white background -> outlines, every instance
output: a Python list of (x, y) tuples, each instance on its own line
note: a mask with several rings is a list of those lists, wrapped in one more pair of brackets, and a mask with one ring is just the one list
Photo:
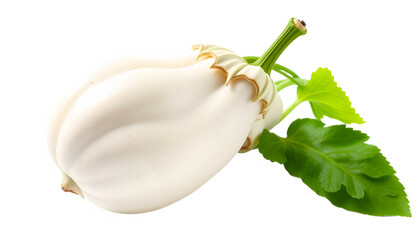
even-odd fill
[[(420, 85), (419, 60), (418, 10), (417, 1), (269, 1), (189, 1), (177, 0), (173, 1), (114, 1), (0, 1), (0, 105), (1, 113), (0, 136), (1, 145), (0, 186), (0, 239), (373, 239), (420, 239), (420, 186), (418, 95)], [(186, 53), (194, 43), (209, 43), (221, 45), (241, 55), (259, 55), (271, 44), (292, 16), (307, 21), (308, 33), (294, 42), (277, 61), (291, 68), (307, 79), (319, 66), (331, 68), (337, 82), (347, 93), (356, 109), (367, 123), (355, 127), (371, 135), (370, 143), (377, 145), (392, 164), (405, 187), (410, 201), (413, 217), (373, 217), (350, 212), (332, 206), (327, 200), (317, 196), (298, 179), (289, 176), (282, 166), (263, 159), (257, 151), (237, 155), (228, 166), (197, 191), (179, 202), (160, 210), (144, 214), (130, 215), (112, 213), (101, 209), (75, 195), (60, 190), (61, 174), (49, 156), (46, 143), (46, 130), (50, 115), (57, 101), (70, 89), (81, 84), (88, 71), (104, 61), (120, 56), (166, 57)], [(291, 120), (301, 117), (312, 117), (306, 104), (296, 109), (274, 132), (283, 136)], [(294, 91), (290, 88), (284, 98), (287, 106)]]

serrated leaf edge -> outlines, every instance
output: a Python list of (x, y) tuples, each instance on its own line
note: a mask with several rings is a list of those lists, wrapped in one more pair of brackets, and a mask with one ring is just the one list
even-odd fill
[[(348, 106), (351, 110), (351, 111), (354, 115), (355, 116), (351, 118), (354, 119), (350, 122), (346, 121), (347, 122), (342, 122), (347, 124), (354, 123), (360, 124), (365, 123), (365, 122), (361, 116), (356, 111), (354, 107), (353, 109), (350, 99), (342, 88), (338, 86), (334, 79), (335, 79), (331, 71), (327, 68), (323, 68), (319, 67), (316, 71), (311, 74), (311, 80), (308, 81), (305, 86), (310, 82), (315, 74), (319, 71), (325, 71), (325, 69), (332, 78), (332, 82), (335, 88), (336, 88), (344, 95), (344, 99), (348, 102)], [(305, 101), (324, 104), (329, 106), (333, 106), (332, 105), (324, 103), (324, 102), (308, 100), (308, 97), (321, 93), (326, 93), (331, 94), (335, 96), (340, 96), (341, 98), (341, 95), (334, 94), (331, 92), (325, 92), (319, 91), (309, 95), (304, 98), (298, 98), (302, 101)], [(325, 116), (330, 117), (326, 115), (321, 114), (321, 117), (317, 116), (315, 115), (317, 115), (313, 109), (312, 105), (311, 107), (312, 109), (316, 118), (319, 119), (323, 119), (321, 118)], [(301, 88), (302, 90), (302, 87), (298, 87), (298, 89)], [(358, 120), (353, 120), (356, 119)]]

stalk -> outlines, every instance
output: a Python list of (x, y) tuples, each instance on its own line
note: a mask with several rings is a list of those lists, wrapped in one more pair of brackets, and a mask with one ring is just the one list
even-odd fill
[(263, 55), (254, 62), (253, 65), (260, 66), (269, 76), (271, 72), (275, 63), (281, 54), (287, 47), (293, 41), (300, 36), (306, 34), (307, 30), (305, 26), (305, 22), (294, 18), (291, 18), (283, 31), (279, 36), (273, 43), (266, 51)]
[(283, 112), (281, 117), (278, 123), (279, 123), (286, 117), (287, 117), (288, 114), (301, 103), (302, 103), (302, 101), (298, 99), (297, 99)]
[(289, 79), (285, 79), (285, 80), (276, 81), (275, 83), (277, 92), (279, 92), (285, 88), (289, 86), (291, 86), (295, 84), (294, 82)]
[[(299, 77), (296, 73), (282, 65), (275, 63), (272, 69), (272, 70), (276, 71), (281, 74), (284, 75), (284, 73), (290, 74), (293, 78), (299, 78)], [(254, 63), (260, 57), (252, 56), (244, 56), (246, 57), (242, 57), (250, 64)]]

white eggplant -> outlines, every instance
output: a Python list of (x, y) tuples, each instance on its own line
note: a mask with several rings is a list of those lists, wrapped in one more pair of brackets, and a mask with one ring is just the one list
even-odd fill
[(259, 136), (264, 129), (271, 129), (279, 122), (282, 112), (282, 102), (276, 91), (276, 87), (269, 74), (281, 52), (297, 37), (306, 33), (304, 23), (296, 19), (291, 19), (283, 32), (263, 56), (251, 64), (229, 50), (213, 45), (195, 45), (191, 53), (185, 57), (174, 60), (157, 61), (136, 59), (128, 59), (113, 63), (102, 70), (58, 109), (51, 123), (48, 139), (51, 155), (63, 174), (62, 188), (86, 198), (102, 208), (119, 213), (138, 213), (156, 210), (179, 200), (196, 190), (224, 167), (238, 151), (245, 152), (256, 147)]
[(52, 156), (64, 175), (62, 187), (66, 191), (71, 191), (87, 198), (98, 206), (111, 211), (125, 213), (137, 213), (151, 211), (168, 205), (186, 196), (197, 189), (225, 166), (239, 150), (245, 151), (255, 147), (256, 139), (263, 129), (273, 127), (280, 118), (282, 107), (281, 99), (276, 93), (274, 84), (267, 74), (259, 67), (247, 64), (244, 60), (228, 50), (215, 46), (197, 45), (190, 56), (180, 61), (168, 62), (154, 62), (132, 59), (113, 64), (112, 68), (106, 68), (82, 88), (59, 109), (51, 124), (49, 139), (49, 144)]

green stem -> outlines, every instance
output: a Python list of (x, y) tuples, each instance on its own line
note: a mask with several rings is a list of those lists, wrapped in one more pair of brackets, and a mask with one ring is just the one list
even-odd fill
[(277, 72), (282, 71), (284, 71), (288, 73), (294, 77), (295, 78), (300, 78), (296, 73), (289, 69), (283, 66), (278, 64), (274, 64), (273, 69), (274, 70)]
[[(293, 77), (300, 77), (297, 74), (288, 68), (279, 64), (275, 63), (272, 70), (273, 70), (279, 73), (284, 75), (284, 73), (288, 73), (289, 74)], [(256, 56), (244, 56), (246, 57), (242, 57), (247, 61), (247, 63), (251, 64), (258, 60), (260, 58)]]
[(274, 69), (273, 67), (273, 70), (277, 72), (287, 78), (292, 81), (294, 81), (293, 79), (294, 77), (289, 75), (289, 73), (285, 72), (282, 70)]
[(304, 22), (291, 18), (286, 27), (283, 31), (270, 47), (266, 51), (263, 55), (254, 62), (253, 65), (260, 66), (266, 73), (270, 75), (272, 69), (275, 63), (281, 54), (287, 47), (293, 41), (298, 37), (302, 35), (306, 34), (306, 30)]
[(308, 80), (300, 78), (288, 78), (283, 80), (275, 81), (277, 92), (278, 92), (286, 87), (293, 85), (304, 86), (308, 81)]
[[(301, 86), (305, 84), (305, 82), (300, 80), (301, 78), (294, 72), (288, 68), (279, 64), (275, 63), (272, 70), (276, 71), (277, 72), (295, 83), (296, 85)], [(250, 64), (254, 63), (259, 57), (253, 56), (245, 56), (247, 57), (242, 57)]]
[(295, 83), (289, 79), (285, 79), (285, 80), (276, 81), (275, 83), (277, 92), (278, 92), (287, 87), (290, 86), (294, 85)]
[(281, 117), (278, 123), (282, 121), (285, 117), (287, 117), (288, 114), (301, 103), (304, 102), (298, 99), (297, 99), (283, 112)]

